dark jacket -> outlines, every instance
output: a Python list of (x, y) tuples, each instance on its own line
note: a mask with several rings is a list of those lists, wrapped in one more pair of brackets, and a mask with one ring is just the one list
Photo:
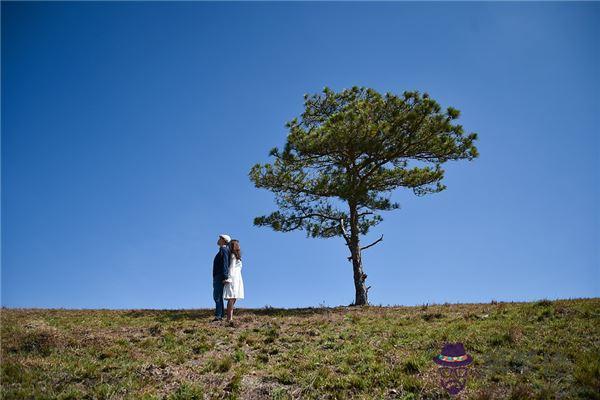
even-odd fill
[(229, 278), (229, 273), (230, 251), (229, 246), (222, 246), (217, 254), (214, 259), (213, 264), (213, 279), (225, 280)]

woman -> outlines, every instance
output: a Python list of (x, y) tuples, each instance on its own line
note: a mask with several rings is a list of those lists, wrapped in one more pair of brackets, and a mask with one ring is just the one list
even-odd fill
[(232, 239), (229, 244), (230, 250), (230, 259), (229, 280), (225, 282), (224, 291), (224, 298), (228, 300), (227, 305), (227, 322), (233, 325), (233, 308), (237, 299), (244, 299), (244, 287), (241, 273), (242, 265), (241, 249), (238, 240)]

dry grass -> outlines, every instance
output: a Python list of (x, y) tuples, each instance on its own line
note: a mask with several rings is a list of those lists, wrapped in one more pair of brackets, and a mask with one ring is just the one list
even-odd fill
[(436, 365), (431, 361), (445, 341), (461, 341), (474, 358), (469, 384), (459, 397), (466, 399), (545, 399), (600, 399), (600, 298), (575, 300), (543, 301), (532, 303), (448, 304), (413, 307), (352, 307), (292, 309), (240, 309), (237, 314), (237, 326), (233, 328), (210, 322), (213, 310), (109, 310), (1, 309), (2, 399), (395, 399), (434, 399), (451, 398), (439, 387)]

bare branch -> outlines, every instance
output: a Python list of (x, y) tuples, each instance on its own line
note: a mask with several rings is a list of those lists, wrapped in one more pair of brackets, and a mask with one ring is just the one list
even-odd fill
[(381, 237), (379, 239), (372, 243), (364, 247), (361, 247), (361, 251), (369, 248), (375, 245), (383, 240), (383, 235), (381, 235)]
[(345, 228), (344, 223), (344, 219), (340, 217), (339, 221), (342, 232), (342, 234), (347, 244), (349, 244), (350, 240), (349, 236)]

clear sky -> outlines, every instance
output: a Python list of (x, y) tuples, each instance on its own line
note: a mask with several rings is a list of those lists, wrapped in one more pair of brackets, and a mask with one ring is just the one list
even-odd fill
[(302, 112), (303, 94), (320, 92), (326, 85), (337, 91), (357, 85), (400, 94), (406, 89), (427, 92), (443, 107), (458, 107), (465, 132), (478, 132), (478, 160), (445, 163), (447, 190), (421, 198), (406, 189), (392, 193), (402, 208), (392, 212), (364, 239), (366, 244), (384, 234), (384, 241), (363, 254), (371, 303), (378, 305), (529, 300), (600, 296), (599, 34), (600, 4), (591, 2), (341, 3), (159, 3), (127, 2), (60, 3), (2, 2), (2, 244), (1, 301), (7, 307), (124, 308), (213, 308), (211, 268), (219, 232), (239, 239), (243, 250), (246, 297), (240, 307), (293, 307), (350, 304), (354, 298), (351, 265), (342, 239), (308, 239), (304, 232), (280, 233), (253, 226), (253, 218), (276, 209), (271, 192), (254, 188), (247, 175), (253, 163), (269, 161), (268, 150), (285, 142), (285, 123)]

